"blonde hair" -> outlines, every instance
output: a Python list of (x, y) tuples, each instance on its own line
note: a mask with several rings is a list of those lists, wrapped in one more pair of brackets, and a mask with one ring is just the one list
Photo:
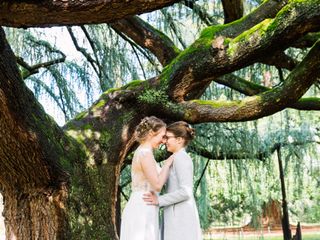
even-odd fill
[(136, 127), (135, 132), (135, 137), (136, 141), (140, 142), (140, 143), (144, 141), (147, 137), (150, 132), (158, 132), (161, 128), (165, 128), (166, 126), (166, 124), (160, 119), (154, 116), (149, 116), (151, 117), (146, 117), (142, 119), (138, 126)]
[(167, 127), (167, 131), (173, 133), (174, 136), (183, 138), (185, 142), (184, 143), (185, 147), (195, 136), (195, 129), (193, 128), (187, 123), (183, 121), (179, 121), (171, 124)]

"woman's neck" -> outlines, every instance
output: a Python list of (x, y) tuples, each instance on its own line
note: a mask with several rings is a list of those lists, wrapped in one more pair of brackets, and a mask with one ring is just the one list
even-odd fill
[(141, 143), (140, 146), (144, 148), (148, 148), (153, 149), (153, 148), (152, 144), (148, 142), (143, 142), (145, 143)]
[(178, 152), (184, 148), (184, 146), (180, 146), (176, 148), (173, 152), (173, 153), (177, 153)]

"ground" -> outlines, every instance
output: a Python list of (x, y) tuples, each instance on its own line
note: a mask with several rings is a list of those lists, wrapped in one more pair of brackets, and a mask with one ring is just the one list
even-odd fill
[[(243, 239), (250, 240), (278, 240), (283, 239), (283, 235), (282, 231), (281, 226), (276, 226), (271, 230), (266, 227), (259, 229), (255, 229), (248, 227), (238, 227), (212, 228), (208, 230), (205, 234), (205, 240), (239, 240)], [(302, 224), (301, 228), (302, 232), (302, 236), (304, 240), (320, 240), (320, 224), (310, 225)], [(296, 226), (292, 224), (291, 229), (294, 235)]]

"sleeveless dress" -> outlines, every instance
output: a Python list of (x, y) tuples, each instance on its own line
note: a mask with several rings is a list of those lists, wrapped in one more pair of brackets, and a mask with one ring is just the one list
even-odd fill
[[(140, 147), (139, 146), (134, 155), (132, 162), (132, 168), (131, 172), (132, 180), (132, 192), (128, 201), (123, 211), (122, 216), (120, 236), (120, 240), (159, 240), (159, 206), (148, 205), (144, 202), (143, 198), (143, 194), (150, 191), (154, 191), (145, 176), (142, 170), (140, 162), (142, 158), (146, 157), (146, 155), (153, 157), (152, 149)], [(153, 160), (157, 166), (157, 170), (159, 173), (161, 169), (160, 167), (153, 158)]]

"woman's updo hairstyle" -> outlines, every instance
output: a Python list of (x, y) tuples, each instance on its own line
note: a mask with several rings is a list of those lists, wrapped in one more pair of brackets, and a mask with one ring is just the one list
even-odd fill
[(148, 117), (146, 117), (142, 119), (138, 126), (136, 127), (135, 132), (135, 137), (137, 141), (141, 143), (142, 142), (147, 138), (149, 133), (152, 132), (156, 133), (157, 132), (162, 128), (166, 128), (166, 124), (160, 119), (156, 117), (152, 116)]
[(167, 127), (167, 132), (171, 132), (176, 137), (180, 137), (184, 139), (185, 141), (185, 147), (195, 136), (195, 130), (187, 123), (183, 121), (179, 121), (171, 124)]

